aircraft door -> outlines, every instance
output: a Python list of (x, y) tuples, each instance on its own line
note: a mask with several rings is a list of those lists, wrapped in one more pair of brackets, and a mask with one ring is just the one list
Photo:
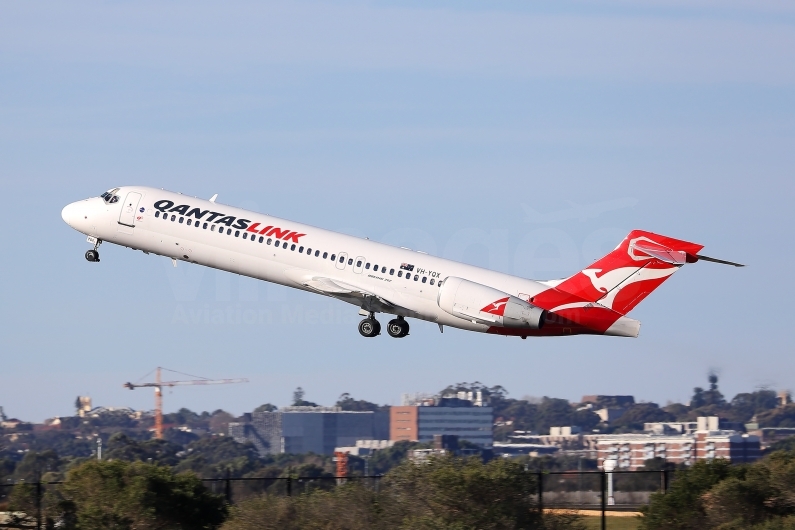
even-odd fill
[(354, 270), (353, 268), (354, 273), (360, 274), (363, 270), (364, 264), (366, 260), (363, 256), (358, 256), (354, 262)]
[(139, 202), (142, 196), (139, 192), (129, 192), (123, 203), (118, 223), (123, 225), (133, 227), (135, 226), (135, 219), (137, 212)]
[(337, 258), (336, 267), (339, 269), (343, 269), (345, 268), (348, 257), (347, 253), (346, 252), (343, 252), (339, 253)]

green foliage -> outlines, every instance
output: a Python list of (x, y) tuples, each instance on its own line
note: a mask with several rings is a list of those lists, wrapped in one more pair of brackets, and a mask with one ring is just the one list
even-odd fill
[(386, 409), (386, 407), (382, 407), (375, 403), (369, 402), (365, 400), (356, 400), (347, 393), (343, 393), (338, 399), (335, 405), (339, 407), (344, 411), (372, 411), (374, 412)]
[(140, 461), (169, 466), (175, 466), (178, 462), (177, 453), (181, 451), (182, 447), (167, 441), (154, 439), (143, 441), (136, 441), (121, 433), (116, 433), (110, 437), (107, 442), (103, 457), (107, 460), (122, 460), (130, 462)]
[(317, 406), (317, 404), (313, 402), (306, 401), (304, 400), (305, 392), (301, 387), (297, 387), (293, 394), (292, 406)]
[(254, 409), (253, 412), (272, 412), (277, 410), (278, 408), (274, 405), (270, 403), (266, 403), (264, 404), (259, 406)]
[(16, 466), (14, 472), (14, 481), (34, 481), (46, 473), (51, 472), (58, 472), (63, 464), (57, 453), (51, 450), (46, 450), (41, 452), (31, 451), (25, 454), (24, 458)]
[(384, 474), (393, 468), (401, 464), (405, 461), (410, 450), (430, 447), (430, 444), (421, 444), (416, 442), (398, 441), (392, 447), (376, 451), (370, 459), (369, 465), (370, 473), (376, 475)]
[(277, 497), (266, 495), (245, 501), (231, 510), (231, 517), (224, 526), (224, 530), (282, 529), (287, 530), (319, 529), (330, 530), (351, 530), (381, 528), (413, 530), (449, 530), (570, 529), (581, 528), (576, 517), (550, 515), (542, 516), (534, 500), (537, 489), (534, 474), (526, 472), (520, 464), (505, 460), (497, 460), (484, 464), (478, 459), (433, 458), (421, 465), (405, 462), (390, 472), (377, 490), (352, 481), (343, 487), (291, 497)]
[(795, 452), (795, 436), (790, 436), (774, 443), (768, 448), (767, 452), (769, 453), (777, 451), (784, 451)]
[(223, 477), (229, 472), (232, 476), (242, 476), (255, 470), (261, 465), (260, 459), (254, 446), (250, 444), (240, 444), (231, 438), (223, 436), (215, 436), (202, 438), (188, 445), (184, 451), (188, 454), (175, 465), (175, 471), (192, 471), (204, 478)]
[(650, 505), (644, 510), (643, 527), (648, 530), (679, 530), (692, 529), (743, 530), (747, 529), (766, 530), (795, 528), (795, 452), (777, 451), (762, 460), (747, 466), (732, 466), (725, 460), (697, 462), (691, 469), (677, 472), (675, 480), (667, 494), (653, 494)]
[(66, 481), (58, 489), (58, 501), (49, 507), (48, 514), (51, 520), (57, 518), (67, 523), (60, 528), (87, 530), (111, 528), (130, 530), (138, 528), (210, 529), (218, 527), (223, 521), (226, 509), (221, 498), (209, 493), (195, 475), (189, 474), (176, 475), (168, 468), (139, 462), (133, 463), (119, 461), (107, 462), (90, 461), (69, 472)]
[(736, 474), (739, 468), (733, 467), (728, 461), (721, 459), (710, 461), (698, 461), (689, 469), (678, 472), (667, 493), (656, 493), (651, 495), (650, 504), (642, 510), (643, 514), (642, 527), (646, 530), (699, 530), (705, 528), (707, 518), (704, 503), (702, 496), (718, 483)]
[(651, 422), (665, 422), (674, 421), (675, 417), (662, 409), (655, 403), (638, 403), (627, 409), (625, 413), (616, 420), (612, 421), (610, 425), (611, 430), (615, 432), (622, 432), (643, 431), (644, 423)]
[(761, 427), (795, 427), (795, 403), (790, 403), (783, 407), (765, 411), (761, 413), (757, 414), (757, 419)]

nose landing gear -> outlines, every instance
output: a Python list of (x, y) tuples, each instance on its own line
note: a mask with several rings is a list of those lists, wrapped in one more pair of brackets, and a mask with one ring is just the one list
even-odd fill
[(90, 262), (100, 262), (100, 257), (98, 252), (98, 248), (101, 244), (103, 240), (97, 239), (92, 238), (94, 237), (89, 237), (88, 241), (94, 243), (94, 248), (86, 252), (85, 255), (86, 260)]
[(381, 326), (379, 322), (375, 319), (372, 313), (368, 317), (359, 322), (358, 328), (359, 332), (362, 336), (370, 338), (379, 335), (381, 330)]
[(387, 330), (389, 335), (394, 338), (401, 338), (407, 336), (409, 333), (409, 325), (401, 315), (399, 317), (390, 321), (387, 326)]

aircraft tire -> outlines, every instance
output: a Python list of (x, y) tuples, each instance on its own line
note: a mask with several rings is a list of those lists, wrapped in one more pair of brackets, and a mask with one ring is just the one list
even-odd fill
[(92, 262), (98, 262), (100, 261), (99, 257), (99, 253), (95, 250), (89, 250), (85, 253), (85, 257), (87, 261)]
[(375, 319), (369, 318), (361, 320), (358, 326), (359, 333), (363, 336), (368, 338), (377, 336), (380, 332), (381, 327), (379, 322)]
[(407, 336), (409, 333), (409, 324), (402, 318), (398, 318), (390, 321), (387, 327), (387, 331), (390, 336), (394, 338), (401, 338)]

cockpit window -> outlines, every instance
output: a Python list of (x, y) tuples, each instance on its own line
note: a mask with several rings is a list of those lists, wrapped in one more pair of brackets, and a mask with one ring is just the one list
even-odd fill
[(114, 188), (102, 194), (101, 196), (107, 204), (112, 204), (118, 202), (119, 198), (116, 194), (120, 188)]

